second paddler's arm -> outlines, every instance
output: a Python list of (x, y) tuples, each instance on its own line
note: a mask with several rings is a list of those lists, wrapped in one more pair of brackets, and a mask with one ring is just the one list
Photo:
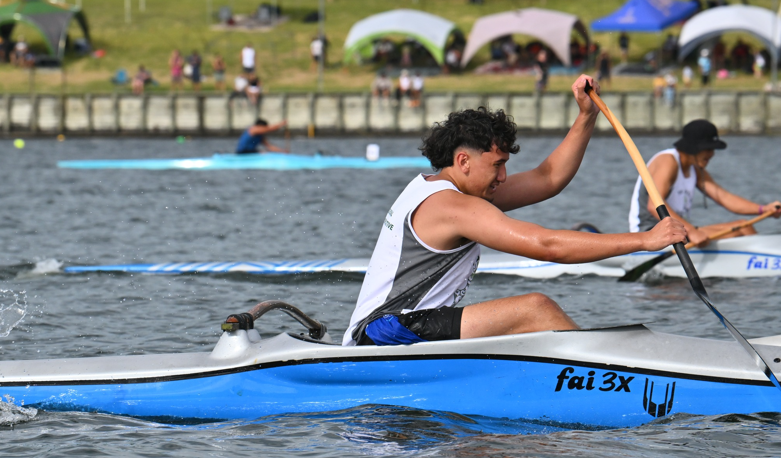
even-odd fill
[[(698, 181), (697, 185), (700, 190), (717, 203), (733, 213), (744, 215), (758, 215), (775, 207), (780, 203), (777, 201), (766, 204), (756, 203), (727, 191), (719, 185), (705, 169), (698, 169)], [(772, 216), (777, 217), (781, 214), (781, 210)]]
[(668, 217), (648, 232), (612, 234), (599, 234), (577, 231), (548, 229), (538, 225), (510, 218), (490, 203), (480, 198), (444, 191), (437, 194), (437, 207), (447, 210), (437, 211), (432, 204), (420, 215), (414, 217), (413, 224), (418, 235), (425, 242), (436, 249), (453, 249), (468, 240), (477, 242), (492, 249), (544, 261), (568, 264), (590, 262), (639, 251), (658, 251), (678, 242), (683, 242), (687, 235), (682, 223)]
[(579, 113), (567, 135), (561, 143), (539, 166), (534, 169), (508, 176), (507, 180), (497, 190), (493, 204), (503, 211), (508, 211), (543, 201), (555, 196), (561, 192), (570, 182), (580, 167), (584, 154), (594, 129), (599, 111), (585, 91), (586, 82), (598, 89), (598, 84), (590, 77), (586, 75), (581, 75), (572, 86), (572, 90), (580, 109)]

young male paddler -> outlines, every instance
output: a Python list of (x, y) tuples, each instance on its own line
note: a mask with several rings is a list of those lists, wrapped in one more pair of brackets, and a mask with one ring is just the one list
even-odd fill
[(479, 261), (480, 244), (501, 251), (540, 260), (564, 263), (583, 263), (643, 250), (657, 250), (685, 240), (686, 232), (681, 223), (669, 218), (646, 233), (598, 234), (564, 230), (553, 230), (507, 217), (504, 212), (550, 199), (563, 190), (578, 170), (595, 124), (598, 110), (584, 91), (587, 82), (599, 90), (598, 84), (584, 74), (571, 86), (580, 110), (566, 138), (539, 166), (531, 170), (507, 176), (505, 164), (517, 150), (515, 123), (501, 111), (491, 112), (483, 108), (451, 113), (446, 121), (434, 125), (420, 149), (439, 173), (416, 176), (398, 198), (385, 217), (349, 327), (343, 339), (343, 345), (382, 345), (405, 344), (424, 341), (480, 337), (548, 330), (576, 329), (577, 325), (553, 300), (539, 293), (497, 299), (460, 308), (456, 306), (465, 294)]
[[(707, 244), (707, 237), (711, 234), (735, 226), (743, 221), (736, 221), (697, 227), (688, 221), (695, 188), (701, 191), (721, 206), (734, 213), (744, 215), (758, 215), (781, 204), (777, 201), (762, 205), (728, 192), (714, 181), (711, 175), (705, 170), (716, 149), (725, 149), (727, 145), (718, 136), (717, 128), (707, 120), (700, 119), (689, 122), (683, 129), (681, 138), (674, 143), (674, 148), (666, 149), (654, 155), (648, 163), (648, 169), (672, 217), (682, 222), (686, 228), (689, 240), (697, 244)], [(631, 232), (647, 231), (660, 221), (654, 205), (650, 200), (640, 177), (638, 177), (630, 204), (629, 223)], [(723, 238), (756, 234), (753, 226), (748, 226)], [(777, 218), (781, 216), (781, 209), (772, 216)]]
[(288, 151), (270, 143), (266, 137), (267, 134), (278, 130), (285, 126), (288, 122), (284, 120), (273, 125), (269, 125), (265, 119), (258, 118), (253, 126), (251, 126), (243, 132), (238, 141), (236, 149), (236, 154), (245, 154), (258, 153), (260, 145), (264, 147), (266, 151), (287, 153)]

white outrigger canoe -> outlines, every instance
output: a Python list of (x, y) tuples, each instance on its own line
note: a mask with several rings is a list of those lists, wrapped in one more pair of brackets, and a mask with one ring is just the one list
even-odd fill
[[(781, 235), (755, 235), (711, 242), (706, 248), (689, 250), (690, 255), (702, 278), (724, 277), (735, 278), (781, 276)], [(328, 272), (350, 272), (365, 273), (369, 261), (367, 257), (328, 260), (296, 261), (200, 262), (188, 262), (84, 266), (69, 266), (64, 268), (65, 273), (103, 272), (125, 272), (159, 274), (214, 273), (285, 274)], [(564, 275), (594, 275), (620, 277), (633, 268), (646, 261), (664, 253), (662, 252), (640, 252), (591, 263), (579, 264), (561, 264), (546, 262), (500, 253), (487, 253), (482, 256), (477, 272), (483, 273), (515, 275), (533, 278), (552, 278)], [(654, 268), (658, 272), (667, 276), (685, 278), (685, 273), (676, 257), (671, 257)]]
[[(273, 414), (333, 411), (368, 404), (381, 404), (472, 415), (529, 420), (574, 427), (631, 427), (676, 413), (708, 415), (781, 411), (781, 391), (773, 385), (738, 343), (658, 333), (640, 325), (578, 331), (544, 332), (510, 336), (418, 343), (413, 345), (345, 347), (333, 344), (323, 326), (289, 305), (270, 300), (255, 307), (249, 314), (232, 315), (223, 325), (223, 333), (212, 352), (0, 362), (0, 396), (9, 396), (15, 404), (52, 411), (85, 411), (153, 418), (165, 421), (251, 419)], [(309, 327), (309, 335), (289, 333), (263, 338), (254, 327), (254, 320), (274, 308), (283, 310)], [(781, 377), (781, 335), (751, 340), (776, 375)]]

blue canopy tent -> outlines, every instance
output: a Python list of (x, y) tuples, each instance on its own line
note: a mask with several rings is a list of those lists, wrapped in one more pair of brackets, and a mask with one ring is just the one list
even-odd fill
[(623, 31), (628, 32), (659, 32), (679, 21), (685, 20), (697, 12), (700, 6), (698, 1), (652, 0), (630, 0), (619, 9), (607, 16), (594, 20), (591, 24), (592, 31), (597, 32)]

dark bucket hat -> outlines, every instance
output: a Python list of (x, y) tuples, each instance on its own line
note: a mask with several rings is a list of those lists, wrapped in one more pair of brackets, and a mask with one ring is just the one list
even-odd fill
[(719, 138), (717, 129), (715, 125), (708, 121), (703, 119), (699, 119), (690, 122), (683, 127), (681, 139), (674, 143), (677, 150), (687, 154), (695, 155), (701, 151), (708, 150), (725, 149), (728, 145)]

